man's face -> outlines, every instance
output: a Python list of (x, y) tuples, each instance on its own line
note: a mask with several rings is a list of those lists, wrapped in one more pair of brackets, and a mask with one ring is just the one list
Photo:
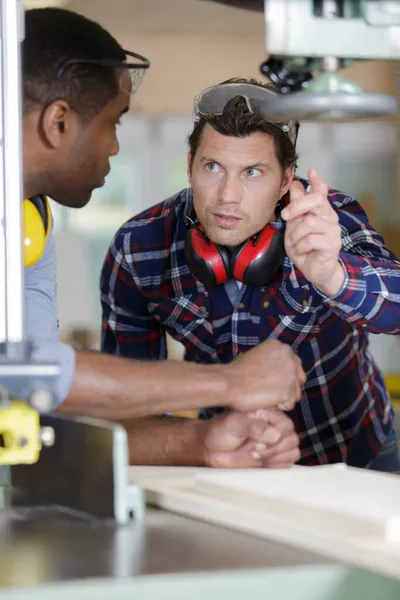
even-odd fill
[(210, 124), (206, 124), (191, 168), (190, 163), (191, 154), (188, 155), (188, 176), (193, 189), (193, 199), (195, 211), (208, 236), (214, 243), (230, 247), (238, 245), (259, 231), (275, 217), (274, 213), (277, 202), (288, 190), (294, 175), (294, 168), (290, 168), (283, 174), (275, 153), (273, 138), (267, 134), (257, 132), (243, 138), (221, 135)]
[(49, 190), (44, 192), (62, 205), (75, 208), (81, 208), (87, 204), (94, 189), (103, 186), (110, 169), (109, 159), (119, 153), (119, 145), (117, 137), (117, 128), (121, 117), (129, 108), (130, 95), (127, 91), (130, 79), (119, 90), (118, 96), (114, 98), (104, 107), (103, 111), (89, 122), (82, 122), (76, 114), (74, 115), (75, 123), (71, 126), (69, 135), (64, 138), (63, 142), (54, 155), (54, 159), (51, 163), (51, 171), (48, 178), (50, 183)]

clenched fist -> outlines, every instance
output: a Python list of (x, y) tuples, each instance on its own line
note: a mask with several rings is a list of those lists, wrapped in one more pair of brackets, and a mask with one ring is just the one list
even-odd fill
[(223, 366), (228, 382), (227, 406), (241, 412), (252, 412), (263, 408), (278, 407), (284, 410), (291, 410), (301, 397), (301, 387), (305, 382), (306, 378), (299, 358), (288, 345), (275, 340), (267, 340), (238, 357), (231, 363)]
[(210, 467), (219, 468), (286, 468), (291, 466), (300, 459), (299, 441), (292, 422), (287, 415), (276, 409), (262, 409), (250, 414), (233, 412), (215, 417), (199, 424), (202, 429), (202, 445), (204, 453), (204, 464)]

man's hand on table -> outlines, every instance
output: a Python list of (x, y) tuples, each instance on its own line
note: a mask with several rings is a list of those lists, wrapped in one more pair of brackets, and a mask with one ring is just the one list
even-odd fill
[(263, 408), (278, 407), (283, 410), (291, 410), (301, 398), (301, 386), (307, 381), (299, 358), (288, 345), (275, 340), (268, 340), (242, 354), (230, 364), (224, 366), (228, 379), (229, 390), (226, 404), (231, 408), (240, 412), (251, 412)]
[(204, 462), (207, 466), (215, 468), (286, 468), (291, 466), (300, 459), (299, 441), (292, 422), (283, 412), (277, 409), (261, 409), (253, 413), (243, 413), (233, 412), (217, 416), (207, 421), (199, 421), (200, 434), (204, 451)]

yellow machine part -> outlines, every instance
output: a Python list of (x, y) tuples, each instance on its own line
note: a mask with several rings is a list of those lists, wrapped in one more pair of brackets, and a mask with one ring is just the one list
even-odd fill
[[(18, 400), (12, 400), (8, 405), (0, 406), (0, 465), (32, 464), (38, 461), (41, 449), (40, 432), (40, 422), (39, 413), (25, 402)], [(29, 267), (35, 264), (43, 254), (51, 228), (51, 212), (48, 199), (44, 196), (36, 196), (24, 200), (22, 209), (23, 229), (23, 244), (24, 266)]]
[(38, 461), (41, 448), (40, 435), (40, 426), (39, 413), (23, 401), (13, 400), (9, 406), (0, 407), (0, 465), (32, 464)]
[(23, 240), (24, 266), (29, 267), (35, 264), (40, 258), (44, 252), (47, 239), (50, 231), (51, 217), (50, 205), (46, 197), (36, 197), (31, 199), (25, 199), (23, 203)]
[(400, 375), (395, 373), (385, 373), (384, 376), (385, 383), (391, 398), (393, 407), (396, 411), (400, 413)]

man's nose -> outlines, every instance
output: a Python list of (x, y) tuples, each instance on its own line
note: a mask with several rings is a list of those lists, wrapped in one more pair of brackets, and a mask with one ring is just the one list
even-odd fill
[(241, 188), (239, 178), (232, 174), (227, 174), (221, 183), (220, 195), (219, 199), (221, 203), (226, 204), (236, 204), (240, 203), (241, 199)]
[(120, 147), (119, 142), (117, 138), (115, 138), (115, 139), (110, 150), (110, 156), (115, 156), (119, 153)]

